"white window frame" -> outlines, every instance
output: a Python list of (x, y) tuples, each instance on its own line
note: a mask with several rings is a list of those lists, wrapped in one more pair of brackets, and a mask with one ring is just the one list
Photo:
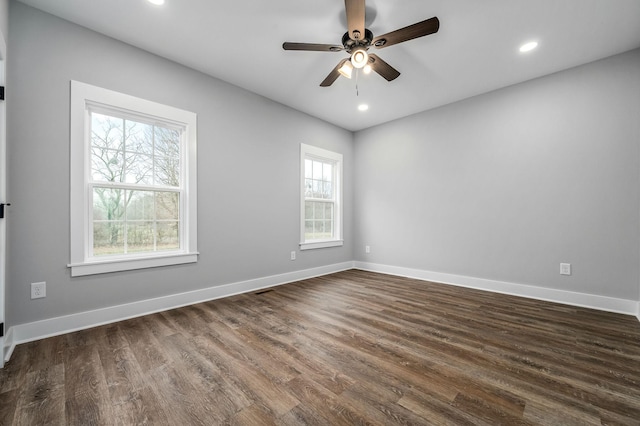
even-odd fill
[[(76, 81), (71, 81), (70, 139), (70, 262), (67, 266), (71, 269), (71, 277), (197, 262), (198, 255), (197, 248), (197, 117), (195, 113)], [(132, 118), (139, 117), (171, 124), (182, 129), (181, 152), (180, 223), (179, 228), (180, 250), (166, 252), (139, 253), (114, 256), (90, 257), (92, 242), (90, 208), (92, 194), (90, 182), (91, 168), (90, 129), (90, 108), (97, 108), (104, 110), (116, 110)]]
[[(342, 224), (343, 220), (342, 195), (343, 167), (343, 158), (342, 154), (306, 144), (300, 144), (300, 155), (300, 250), (306, 250), (342, 246), (344, 242), (342, 238), (343, 232)], [(305, 159), (314, 159), (326, 162), (330, 162), (334, 164), (333, 171), (334, 175), (333, 180), (335, 184), (334, 193), (334, 237), (331, 239), (305, 241)]]

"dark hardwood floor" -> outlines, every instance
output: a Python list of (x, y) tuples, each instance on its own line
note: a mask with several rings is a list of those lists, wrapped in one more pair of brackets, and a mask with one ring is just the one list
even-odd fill
[(461, 425), (534, 424), (553, 425), (640, 424), (640, 323), (633, 317), (353, 270), (278, 287), (271, 290), (213, 301), (17, 346), (6, 368), (0, 371), (0, 424), (5, 425), (135, 425), (205, 425), (226, 424), (263, 425), (442, 424)]

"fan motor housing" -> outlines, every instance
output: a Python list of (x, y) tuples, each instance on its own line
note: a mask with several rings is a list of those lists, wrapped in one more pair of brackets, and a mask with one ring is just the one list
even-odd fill
[(363, 47), (366, 49), (370, 46), (373, 39), (373, 33), (369, 29), (365, 29), (364, 37), (357, 40), (352, 40), (349, 36), (349, 32), (345, 33), (342, 38), (342, 44), (347, 52), (351, 53), (352, 50), (358, 47)]

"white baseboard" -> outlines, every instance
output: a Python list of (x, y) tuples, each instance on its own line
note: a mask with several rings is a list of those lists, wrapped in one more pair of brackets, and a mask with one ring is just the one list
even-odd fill
[(552, 302), (636, 316), (640, 319), (640, 303), (636, 301), (554, 289), (540, 287), (450, 274), (378, 264), (356, 261), (355, 268), (368, 271), (400, 276), (470, 288)]
[(13, 329), (9, 328), (6, 335), (4, 336), (3, 349), (2, 347), (3, 352), (2, 354), (5, 364), (9, 360), (13, 351), (15, 347), (13, 336)]
[(9, 328), (5, 339), (4, 358), (8, 361), (16, 345), (58, 335), (163, 311), (207, 301), (249, 292), (346, 270), (353, 269), (353, 261), (336, 264), (244, 281), (182, 293), (115, 306), (17, 325)]
[(146, 300), (13, 326), (7, 330), (3, 349), (5, 362), (9, 361), (15, 347), (19, 344), (89, 328), (163, 311), (193, 304), (240, 294), (351, 269), (357, 269), (424, 280), (529, 298), (631, 315), (635, 315), (640, 322), (640, 302), (635, 301), (506, 282), (386, 265), (355, 261), (330, 265), (218, 286)]

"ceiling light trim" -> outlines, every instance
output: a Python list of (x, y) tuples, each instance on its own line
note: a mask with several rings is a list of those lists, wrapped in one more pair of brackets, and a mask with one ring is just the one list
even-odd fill
[(535, 50), (538, 46), (539, 43), (536, 41), (530, 41), (521, 45), (520, 49), (518, 50), (522, 53), (526, 53)]

